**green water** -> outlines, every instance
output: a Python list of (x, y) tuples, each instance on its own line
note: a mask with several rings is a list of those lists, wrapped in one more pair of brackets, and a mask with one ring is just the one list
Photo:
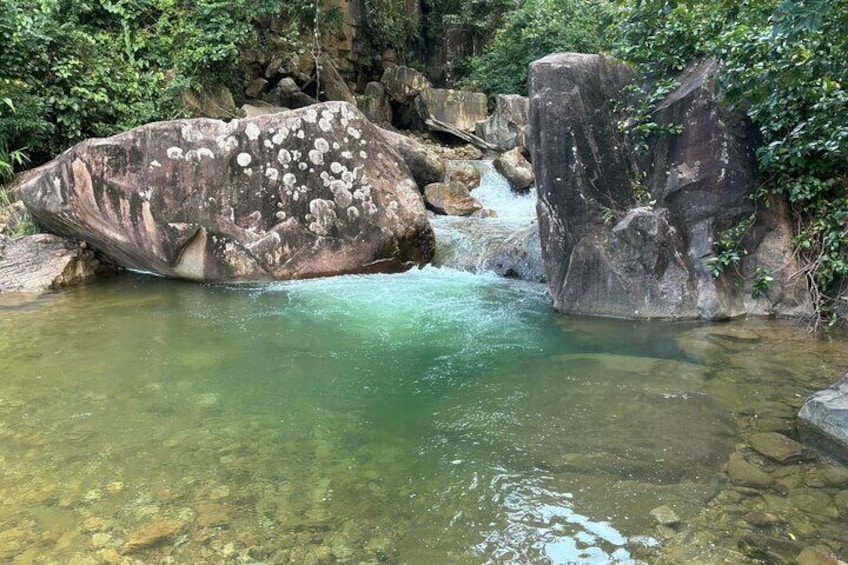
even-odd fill
[[(0, 561), (24, 563), (577, 563), (656, 563), (684, 547), (700, 554), (752, 558), (736, 550), (745, 525), (719, 526), (715, 518), (769, 503), (769, 493), (734, 493), (721, 468), (750, 432), (776, 430), (792, 434), (794, 414), (805, 396), (837, 379), (848, 367), (844, 341), (816, 339), (801, 329), (774, 323), (724, 325), (656, 324), (567, 318), (553, 313), (543, 288), (529, 284), (432, 268), (394, 276), (347, 277), (263, 286), (201, 286), (130, 275), (35, 300), (0, 302)], [(848, 507), (824, 517), (788, 507), (794, 541), (838, 539), (847, 522)], [(832, 463), (822, 459), (782, 472), (788, 487), (774, 496), (792, 500), (791, 486)], [(673, 532), (658, 526), (649, 511), (666, 504), (682, 519)], [(820, 490), (834, 501), (839, 490), (825, 485)]]

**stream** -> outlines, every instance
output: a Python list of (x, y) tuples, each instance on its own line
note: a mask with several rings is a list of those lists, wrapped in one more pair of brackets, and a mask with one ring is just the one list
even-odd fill
[[(352, 276), (259, 285), (197, 285), (130, 273), (31, 300), (3, 299), (0, 309), (0, 561), (12, 563), (272, 563), (515, 564), (790, 563), (804, 546), (823, 545), (840, 552), (848, 541), (848, 470), (820, 454), (786, 465), (765, 459), (748, 448), (752, 434), (776, 431), (795, 438), (794, 417), (807, 395), (836, 381), (848, 368), (845, 335), (816, 337), (796, 325), (768, 320), (727, 324), (634, 322), (570, 317), (553, 312), (543, 284), (431, 266), (397, 275)], [(767, 474), (771, 482), (762, 489), (730, 482), (725, 465), (737, 453)]]

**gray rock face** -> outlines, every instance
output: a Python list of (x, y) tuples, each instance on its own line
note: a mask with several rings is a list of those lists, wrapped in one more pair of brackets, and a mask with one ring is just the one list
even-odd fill
[(837, 383), (826, 389), (816, 393), (808, 399), (802, 407), (798, 415), (800, 427), (806, 438), (823, 444), (827, 447), (837, 450), (843, 459), (848, 459), (848, 374), (846, 374)]
[(286, 77), (281, 80), (272, 90), (263, 96), (263, 100), (275, 106), (296, 109), (305, 107), (317, 103), (317, 100), (302, 92), (295, 81), (290, 77)]
[(38, 222), (56, 233), (84, 240), (121, 265), (173, 277), (207, 281), (305, 278), (345, 273), (398, 271), (430, 261), (435, 243), (420, 193), (405, 164), (365, 117), (349, 103), (331, 102), (303, 109), (226, 123), (212, 120), (185, 120), (150, 124), (111, 138), (87, 140), (20, 179), (18, 188), (28, 209)]
[[(613, 110), (613, 101), (634, 78), (629, 67), (602, 55), (554, 54), (530, 65), (530, 147), (539, 195), (538, 208), (543, 255), (555, 308), (571, 313), (619, 317), (724, 319), (750, 314), (797, 316), (811, 311), (803, 283), (792, 275), (800, 270), (791, 254), (790, 231), (780, 204), (758, 212), (758, 218), (741, 243), (748, 253), (738, 270), (713, 279), (708, 266), (721, 233), (752, 215), (753, 205), (749, 198), (756, 186), (757, 172), (747, 123), (722, 109), (712, 85), (718, 66), (708, 62), (692, 67), (681, 78), (681, 86), (659, 105), (652, 118), (662, 124), (682, 124), (683, 134), (653, 139), (647, 156), (637, 160)], [(764, 268), (775, 279), (764, 298), (750, 299), (757, 268)], [(651, 194), (652, 206), (640, 207), (634, 192), (642, 177)]]
[(357, 96), (357, 105), (362, 112), (373, 122), (377, 124), (390, 124), (392, 121), (393, 114), (389, 99), (385, 89), (381, 83), (375, 82), (370, 82), (366, 85), (364, 93), (360, 96)]
[(87, 246), (50, 234), (38, 234), (13, 240), (0, 236), (0, 292), (39, 293), (88, 281), (114, 269), (100, 262)]
[(388, 67), (382, 76), (380, 81), (384, 86), (389, 95), (397, 102), (403, 104), (408, 104), (424, 90), (431, 87), (431, 84), (424, 75), (409, 67), (401, 66)]
[(528, 121), (529, 98), (518, 95), (498, 95), (496, 99), (496, 106), (494, 112), (487, 120), (480, 122), (476, 125), (476, 135), (489, 142), (507, 149), (511, 149), (520, 146), (526, 146), (526, 137), (525, 132)]
[(433, 150), (414, 139), (405, 135), (381, 128), (377, 128), (386, 142), (399, 153), (409, 168), (416, 182), (421, 190), (428, 184), (441, 181), (445, 174), (445, 163)]

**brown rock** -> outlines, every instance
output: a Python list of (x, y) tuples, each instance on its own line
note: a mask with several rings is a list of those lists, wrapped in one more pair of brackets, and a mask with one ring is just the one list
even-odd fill
[(509, 149), (526, 145), (525, 131), (527, 126), (529, 103), (529, 98), (518, 95), (498, 95), (496, 99), (496, 107), (489, 119), (476, 125), (476, 135), (488, 142)]
[(731, 454), (727, 467), (727, 471), (732, 484), (760, 489), (765, 489), (770, 487), (774, 484), (774, 480), (770, 476), (746, 461), (739, 452)]
[(805, 547), (798, 556), (797, 561), (797, 565), (845, 565), (846, 562), (837, 558), (828, 547), (821, 545)]
[(423, 120), (432, 119), (468, 132), (474, 132), (478, 122), (485, 121), (488, 117), (486, 94), (459, 90), (426, 88), (422, 91), (415, 101), (417, 111)]
[(229, 513), (224, 506), (214, 503), (199, 504), (196, 509), (198, 514), (197, 521), (200, 526), (205, 527), (215, 527), (228, 525), (231, 519)]
[(355, 99), (358, 107), (370, 120), (376, 124), (390, 124), (392, 121), (393, 114), (389, 99), (384, 87), (381, 83), (375, 82), (369, 82), (366, 86), (363, 94)]
[(257, 100), (250, 104), (245, 104), (240, 107), (240, 116), (246, 118), (251, 118), (259, 116), (289, 111), (288, 108), (281, 107), (259, 100)]
[(124, 549), (125, 553), (130, 553), (145, 549), (151, 548), (168, 541), (177, 535), (183, 529), (183, 524), (177, 521), (163, 518), (159, 518), (152, 522), (144, 525), (129, 534), (127, 542)]
[(257, 78), (250, 82), (250, 83), (245, 89), (245, 96), (248, 98), (257, 98), (261, 96), (266, 90), (269, 84), (267, 80), (263, 78)]
[(531, 164), (525, 157), (521, 148), (515, 148), (494, 159), (494, 165), (497, 171), (508, 180), (513, 189), (517, 191), (526, 191), (534, 184), (535, 180)]
[(462, 183), (470, 191), (480, 186), (481, 172), (479, 168), (472, 163), (468, 162), (461, 162), (453, 161), (445, 164), (445, 171), (444, 182), (456, 181)]
[(99, 260), (88, 246), (52, 234), (38, 234), (12, 240), (0, 236), (0, 292), (39, 293), (88, 281), (114, 270), (111, 266), (105, 264)]
[(238, 116), (238, 114), (232, 94), (228, 88), (222, 85), (215, 85), (205, 88), (200, 91), (183, 90), (182, 95), (183, 102), (193, 117), (220, 118), (233, 118)]
[(750, 438), (750, 444), (753, 449), (762, 455), (768, 458), (783, 464), (792, 463), (811, 458), (811, 453), (801, 444), (777, 432), (767, 432), (755, 434)]
[(272, 90), (263, 96), (263, 100), (275, 106), (296, 109), (316, 104), (317, 100), (302, 92), (296, 82), (290, 77), (286, 77), (279, 82)]
[(356, 100), (343, 78), (330, 58), (324, 57), (321, 62), (320, 75), (320, 83), (326, 99), (330, 101), (341, 101), (356, 105)]
[(476, 199), (470, 196), (467, 188), (461, 183), (455, 181), (448, 183), (434, 183), (430, 184), (425, 187), (424, 196), (427, 206), (439, 214), (462, 216), (469, 215), (483, 208), (482, 204)]
[(290, 279), (363, 272), (397, 272), (431, 260), (434, 242), (421, 195), (404, 162), (356, 107), (337, 101), (293, 111), (229, 122), (209, 120), (184, 120), (149, 124), (114, 137), (84, 141), (51, 162), (20, 177), (18, 188), (33, 217), (52, 231), (86, 241), (122, 266), (173, 277), (204, 281)]
[(786, 519), (773, 513), (758, 511), (756, 512), (751, 512), (742, 517), (743, 519), (750, 524), (759, 527), (767, 527), (783, 525), (787, 523)]

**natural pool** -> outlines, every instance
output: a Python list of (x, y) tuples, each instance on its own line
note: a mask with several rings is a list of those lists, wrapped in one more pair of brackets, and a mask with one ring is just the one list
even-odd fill
[[(769, 430), (794, 435), (794, 415), (806, 396), (838, 379), (848, 368), (845, 338), (813, 338), (802, 328), (771, 322), (723, 324), (642, 323), (574, 318), (554, 314), (542, 286), (429, 267), (396, 276), (347, 277), (258, 286), (199, 286), (130, 274), (23, 303), (5, 297), (0, 310), (0, 561), (18, 563), (384, 563), (430, 564), (577, 563), (757, 563), (795, 555), (803, 547), (823, 543), (838, 552), (848, 541), (848, 472), (821, 457), (787, 465), (767, 461), (746, 447), (750, 434)], [(736, 450), (773, 481), (763, 489), (732, 485), (722, 469)], [(678, 523), (650, 514), (663, 505), (677, 514)]]

